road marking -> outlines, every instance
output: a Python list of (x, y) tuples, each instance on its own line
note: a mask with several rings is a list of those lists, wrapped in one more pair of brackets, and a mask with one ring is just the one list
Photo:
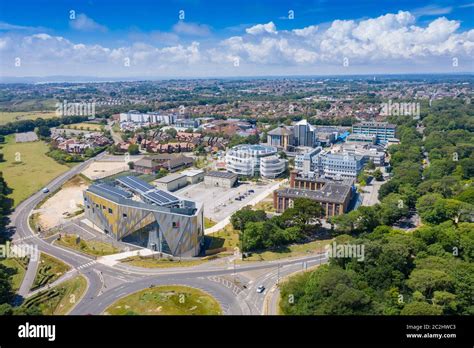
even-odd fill
[(94, 260), (92, 261), (87, 263), (79, 266), (76, 268), (79, 270), (86, 268), (96, 263), (98, 261)]

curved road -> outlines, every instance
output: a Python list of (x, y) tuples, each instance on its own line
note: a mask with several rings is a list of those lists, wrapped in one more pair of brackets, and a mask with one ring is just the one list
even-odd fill
[[(10, 216), (10, 228), (14, 230), (13, 241), (27, 239), (29, 243), (36, 243), (39, 250), (55, 257), (70, 265), (71, 269), (64, 277), (70, 277), (76, 274), (82, 274), (88, 280), (88, 287), (85, 294), (75, 307), (70, 314), (100, 314), (115, 301), (122, 297), (145, 288), (156, 285), (174, 284), (185, 285), (201, 289), (215, 297), (220, 303), (224, 313), (233, 315), (248, 314), (262, 314), (264, 310), (264, 301), (265, 293), (259, 294), (256, 290), (257, 285), (264, 285), (266, 289), (270, 289), (277, 283), (279, 278), (301, 270), (304, 264), (308, 267), (326, 261), (326, 256), (314, 254), (297, 259), (285, 259), (278, 262), (251, 262), (232, 266), (226, 265), (221, 265), (211, 262), (201, 265), (187, 268), (147, 269), (132, 267), (121, 264), (110, 266), (98, 263), (93, 258), (52, 245), (35, 235), (29, 226), (29, 216), (36, 206), (43, 198), (45, 194), (40, 191), (30, 197), (19, 205)], [(47, 187), (53, 192), (74, 176), (78, 174), (92, 162), (103, 157), (105, 152), (92, 159), (78, 165), (53, 180)], [(269, 270), (247, 285), (237, 284), (230, 280), (238, 274), (266, 269)]]

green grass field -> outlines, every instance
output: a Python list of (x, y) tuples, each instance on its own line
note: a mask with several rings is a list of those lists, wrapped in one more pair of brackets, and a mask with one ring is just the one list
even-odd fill
[(85, 122), (81, 123), (77, 123), (63, 126), (67, 129), (81, 130), (98, 131), (103, 131), (101, 130), (105, 127), (102, 125), (90, 123), (86, 123)]
[(60, 240), (56, 240), (54, 243), (57, 245), (62, 246), (79, 251), (86, 254), (94, 256), (101, 256), (113, 254), (120, 252), (120, 249), (116, 248), (111, 244), (99, 241), (92, 240), (86, 241), (82, 239), (77, 244), (77, 235), (63, 235)]
[(83, 276), (79, 275), (74, 278), (61, 283), (58, 285), (46, 291), (43, 291), (27, 299), (23, 304), (23, 306), (27, 307), (37, 304), (43, 315), (66, 315), (80, 300), (84, 294), (87, 288), (87, 281)]
[(204, 217), (204, 227), (205, 229), (213, 227), (215, 224), (216, 226), (216, 222), (211, 219), (210, 219), (206, 217)]
[(328, 239), (326, 240), (314, 241), (309, 243), (289, 245), (276, 250), (260, 252), (261, 253), (253, 252), (251, 256), (247, 257), (244, 262), (251, 261), (270, 261), (285, 258), (302, 256), (314, 253), (325, 252), (324, 246), (331, 243), (334, 239)]
[(151, 268), (162, 268), (185, 267), (190, 267), (199, 265), (204, 263), (210, 260), (218, 258), (217, 256), (211, 257), (207, 257), (199, 259), (191, 260), (176, 260), (165, 258), (152, 257), (132, 256), (120, 261), (126, 264), (138, 267)]
[[(59, 164), (45, 154), (49, 150), (47, 144), (41, 141), (22, 143), (16, 143), (14, 134), (6, 137), (6, 143), (1, 145), (1, 151), (4, 155), (5, 161), (0, 163), (0, 169), (8, 185), (13, 191), (10, 197), (14, 199), (14, 206), (16, 206), (24, 200), (42, 188), (49, 182), (56, 177), (69, 169), (69, 167)], [(20, 161), (16, 163), (17, 155), (19, 156)]]
[(22, 120), (33, 120), (39, 118), (47, 119), (52, 118), (57, 116), (55, 111), (40, 111), (18, 112), (12, 112), (0, 111), (0, 125), (3, 125), (9, 122), (21, 121)]
[(227, 248), (228, 251), (233, 251), (235, 247), (239, 247), (239, 236), (238, 231), (234, 230), (231, 224), (228, 224), (222, 229), (214, 233), (204, 236), (209, 239), (210, 239), (210, 243), (208, 249)]
[(145, 289), (125, 297), (117, 301), (105, 310), (104, 314), (117, 315), (217, 315), (221, 314), (221, 309), (219, 303), (212, 297), (206, 293), (197, 289), (184, 286), (174, 286), (161, 286)]
[(1, 264), (11, 269), (15, 272), (12, 276), (11, 281), (13, 290), (16, 291), (19, 289), (25, 275), (27, 266), (28, 264), (28, 259), (8, 258), (1, 260), (0, 263)]
[(32, 290), (36, 289), (51, 283), (55, 281), (69, 270), (70, 266), (55, 258), (47, 254), (41, 253), (39, 264), (36, 276), (31, 289)]

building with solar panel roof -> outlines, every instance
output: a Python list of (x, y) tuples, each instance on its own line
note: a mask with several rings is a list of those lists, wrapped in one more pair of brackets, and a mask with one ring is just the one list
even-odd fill
[(182, 199), (164, 190), (159, 189), (134, 176), (123, 176), (113, 181), (93, 184), (83, 193), (84, 199), (85, 215), (92, 223), (117, 240), (140, 245), (169, 255), (187, 257), (198, 255), (204, 239), (203, 210), (202, 203)]

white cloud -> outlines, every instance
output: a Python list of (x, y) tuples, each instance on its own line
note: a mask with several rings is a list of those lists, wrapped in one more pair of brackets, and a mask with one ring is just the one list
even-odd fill
[[(248, 27), (245, 34), (226, 38), (219, 41), (209, 39), (210, 31), (209, 27), (192, 23), (178, 22), (170, 33), (159, 32), (135, 33), (133, 43), (119, 47), (110, 47), (73, 42), (63, 37), (42, 33), (21, 36), (8, 33), (0, 36), (0, 49), (4, 58), (0, 64), (0, 69), (10, 74), (38, 75), (59, 74), (73, 74), (123, 76), (129, 74), (149, 76), (153, 74), (169, 76), (196, 76), (204, 74), (214, 76), (234, 74), (307, 73), (331, 73), (341, 68), (344, 57), (349, 58), (350, 66), (344, 73), (378, 72), (421, 72), (452, 71), (452, 58), (457, 57), (460, 63), (459, 71), (472, 71), (472, 57), (474, 53), (474, 30), (460, 32), (460, 22), (440, 17), (423, 26), (417, 25), (415, 16), (409, 12), (400, 12), (362, 20), (336, 20), (322, 30), (315, 25), (289, 30), (278, 30), (273, 22)], [(178, 40), (181, 35), (207, 37), (201, 44), (193, 37), (194, 41), (186, 44)], [(22, 57), (22, 69), (11, 68), (15, 57)], [(130, 67), (125, 70), (123, 62), (126, 58), (130, 59)], [(405, 71), (393, 71), (395, 65)], [(238, 68), (233, 64), (239, 60)]]
[(246, 33), (253, 35), (257, 35), (265, 33), (276, 34), (277, 34), (276, 27), (274, 23), (270, 22), (266, 24), (258, 24), (249, 28), (246, 29)]
[(307, 37), (315, 34), (318, 30), (318, 26), (314, 25), (313, 25), (300, 29), (295, 29), (291, 31), (295, 34), (295, 35), (303, 37)]
[(82, 13), (77, 15), (75, 19), (71, 19), (70, 22), (70, 26), (74, 29), (81, 31), (98, 31), (103, 32), (108, 31), (106, 27), (96, 22), (91, 18)]

